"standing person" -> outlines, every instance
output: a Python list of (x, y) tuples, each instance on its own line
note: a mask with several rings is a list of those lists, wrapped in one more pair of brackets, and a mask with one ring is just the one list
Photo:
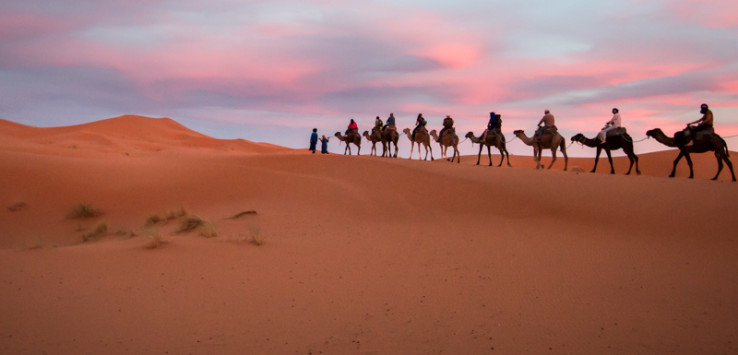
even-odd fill
[(324, 154), (329, 154), (328, 151), (328, 146), (329, 138), (326, 138), (325, 134), (324, 136), (323, 134), (321, 140), (320, 138), (321, 146), (321, 153)]
[(544, 116), (541, 119), (538, 124), (538, 128), (536, 131), (535, 136), (539, 141), (543, 134), (547, 129), (551, 129), (552, 131), (556, 131), (557, 129), (555, 125), (555, 117), (550, 112), (547, 108), (544, 112)]
[(425, 127), (426, 123), (427, 123), (423, 116), (422, 117), (422, 113), (419, 113), (416, 120), (416, 125), (412, 132), (412, 140), (414, 141), (417, 130), (421, 127)]
[(310, 139), (310, 145), (309, 149), (314, 155), (316, 151), (316, 147), (318, 140), (317, 127), (312, 130), (312, 133)]
[(484, 132), (481, 138), (481, 142), (485, 142), (487, 136), (490, 131), (495, 132), (501, 132), (501, 115), (497, 114), (494, 112), (490, 112), (490, 118), (488, 122), (487, 128)]
[(396, 130), (396, 125), (395, 118), (393, 113), (390, 113), (390, 116), (388, 117), (386, 122), (384, 126), (383, 127), (383, 132), (384, 132), (388, 126), (391, 130), (392, 129)]
[(608, 121), (598, 135), (598, 137), (603, 145), (606, 141), (606, 137), (608, 132), (615, 130), (621, 127), (622, 121), (617, 108), (612, 109), (613, 116), (610, 121)]

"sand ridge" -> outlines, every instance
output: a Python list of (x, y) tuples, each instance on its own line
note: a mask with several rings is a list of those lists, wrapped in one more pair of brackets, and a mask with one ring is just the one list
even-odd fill
[[(551, 171), (536, 170), (531, 157), (511, 156), (513, 168), (477, 166), (475, 156), (463, 156), (461, 164), (363, 156), (322, 155), (243, 141), (221, 141), (192, 132), (171, 120), (127, 116), (74, 127), (40, 129), (0, 121), (0, 189), (0, 281), (3, 285), (0, 348), (3, 353), (102, 353), (401, 353), (405, 354), (450, 353), (729, 353), (736, 352), (738, 279), (736, 223), (731, 214), (738, 208), (738, 187), (724, 172), (719, 181), (709, 181), (717, 168), (712, 154), (694, 155), (696, 179), (686, 179), (686, 166), (679, 167), (677, 178), (667, 179), (676, 151), (641, 154), (641, 176), (624, 176), (628, 159), (615, 158), (616, 175), (610, 175), (607, 159), (601, 159), (597, 174), (589, 174), (593, 159), (570, 159), (570, 172), (564, 172), (561, 156)], [(218, 234), (208, 239), (197, 232), (178, 232), (184, 217), (200, 217)], [(86, 219), (68, 219), (68, 212), (82, 202), (100, 209), (102, 216)], [(103, 223), (108, 227), (105, 235), (85, 243), (81, 240)], [(147, 226), (153, 214), (164, 218), (181, 210), (185, 216)], [(153, 249), (146, 248), (152, 228), (164, 243)], [(264, 243), (258, 246), (251, 242), (255, 235)], [(234, 220), (234, 214), (255, 210)]]

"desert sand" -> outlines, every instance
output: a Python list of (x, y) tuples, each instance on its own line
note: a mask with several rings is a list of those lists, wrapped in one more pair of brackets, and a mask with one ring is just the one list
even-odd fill
[[(712, 154), (694, 155), (695, 179), (689, 179), (685, 161), (674, 178), (666, 178), (677, 152), (673, 150), (640, 155), (642, 175), (625, 176), (627, 158), (616, 158), (616, 175), (610, 175), (607, 159), (601, 159), (597, 174), (590, 174), (593, 158), (572, 158), (565, 173), (561, 156), (552, 170), (536, 170), (530, 156), (511, 156), (512, 167), (476, 166), (476, 156), (464, 156), (460, 163), (317, 154), (242, 140), (218, 140), (190, 130), (170, 119), (124, 116), (76, 126), (39, 129), (0, 120), (0, 341), (0, 354), (109, 354), (124, 353), (197, 354), (729, 354), (738, 352), (738, 198), (738, 186), (724, 170), (718, 181), (709, 181), (718, 167)], [(82, 217), (72, 211), (83, 204), (100, 213), (95, 217)], [(202, 222), (191, 231), (180, 231), (187, 220)]]

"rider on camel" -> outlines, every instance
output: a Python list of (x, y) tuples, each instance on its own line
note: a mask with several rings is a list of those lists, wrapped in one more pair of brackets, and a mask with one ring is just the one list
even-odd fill
[(425, 127), (426, 123), (427, 123), (423, 116), (422, 117), (422, 113), (419, 113), (416, 120), (416, 125), (412, 132), (412, 140), (414, 141), (417, 130), (422, 127)]
[(606, 137), (608, 132), (619, 129), (622, 125), (622, 121), (617, 108), (612, 109), (613, 116), (610, 121), (608, 121), (598, 135), (598, 137), (603, 145), (606, 141)]
[(555, 125), (555, 118), (550, 112), (550, 110), (546, 109), (544, 115), (541, 119), (538, 124), (538, 128), (535, 133), (536, 140), (540, 140), (542, 136), (547, 130), (554, 134), (557, 130), (557, 127)]
[(350, 119), (350, 122), (345, 134), (347, 135), (354, 134), (358, 134), (358, 126), (354, 119)]
[[(700, 109), (700, 113), (704, 114), (701, 118), (693, 122), (688, 123), (685, 132), (685, 145), (690, 143), (692, 139), (698, 132), (705, 131), (708, 133), (714, 133), (714, 129), (713, 125), (714, 117), (712, 112), (706, 103), (702, 103)], [(696, 124), (698, 126), (692, 126)]]
[(492, 131), (493, 134), (497, 133), (501, 133), (501, 115), (497, 114), (494, 112), (490, 112), (490, 118), (487, 127), (481, 137), (481, 141), (485, 143), (488, 132)]
[(390, 113), (390, 116), (388, 117), (386, 122), (382, 129), (382, 133), (383, 132), (389, 127), (389, 129), (396, 130), (395, 118), (393, 113)]
[(443, 135), (453, 128), (454, 121), (449, 114), (444, 118), (443, 123), (443, 127), (439, 133), (438, 140), (440, 142)]

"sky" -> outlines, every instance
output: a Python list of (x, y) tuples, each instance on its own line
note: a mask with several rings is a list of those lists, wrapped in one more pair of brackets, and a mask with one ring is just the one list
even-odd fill
[[(502, 115), (504, 132), (510, 141), (516, 128), (531, 134), (546, 108), (551, 110), (561, 133), (568, 137), (580, 132), (593, 137), (611, 117), (611, 108), (619, 107), (624, 125), (636, 141), (645, 138), (645, 131), (658, 126), (671, 133), (700, 117), (699, 105), (708, 102), (715, 115), (717, 133), (725, 136), (738, 135), (738, 1), (657, 0), (590, 0), (446, 1), (424, 0), (371, 1), (293, 0), (262, 1), (210, 0), (128, 0), (22, 1), (0, 0), (0, 118), (37, 127), (73, 125), (128, 114), (172, 118), (192, 129), (217, 138), (239, 138), (297, 148), (306, 147), (312, 127), (329, 136), (345, 129), (351, 117), (357, 120), (360, 130), (369, 129), (377, 115), (385, 119), (393, 111), (401, 128), (413, 127), (417, 114), (422, 112), (430, 128), (440, 129), (443, 117), (452, 115), (459, 133), (483, 131), (491, 110)], [(636, 144), (636, 153), (666, 148), (650, 139)], [(530, 154), (530, 148), (513, 139), (508, 148), (515, 154)], [(462, 142), (462, 153), (476, 153), (470, 142)], [(401, 142), (401, 155), (409, 153), (409, 140)], [(330, 150), (343, 152), (343, 148), (333, 139)], [(728, 139), (728, 145), (738, 147), (738, 139)], [(583, 157), (593, 152), (575, 148)]]

